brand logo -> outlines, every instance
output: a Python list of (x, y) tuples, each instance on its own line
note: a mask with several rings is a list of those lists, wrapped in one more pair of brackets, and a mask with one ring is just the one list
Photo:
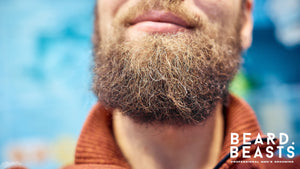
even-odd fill
[[(262, 137), (258, 132), (258, 134), (254, 136), (249, 133), (243, 133), (242, 138), (238, 138), (240, 137), (238, 133), (231, 133), (230, 159), (231, 158), (237, 158), (239, 155), (240, 150), (242, 152), (241, 157), (244, 158), (271, 158), (275, 155), (274, 151), (278, 148), (278, 156), (279, 158), (283, 158), (283, 151), (286, 152), (287, 159), (291, 159), (295, 157), (295, 152), (294, 154), (295, 149), (294, 144), (296, 143), (292, 142), (290, 144), (288, 135), (285, 133), (279, 133), (279, 145), (276, 145), (275, 140), (276, 142), (276, 137), (274, 133), (267, 133), (267, 137)], [(261, 147), (264, 147), (264, 150), (261, 150)], [(265, 146), (260, 146), (263, 145)]]

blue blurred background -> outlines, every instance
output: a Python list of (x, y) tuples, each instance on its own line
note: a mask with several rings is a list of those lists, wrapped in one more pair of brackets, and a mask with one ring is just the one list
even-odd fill
[[(94, 1), (74, 0), (29, 0), (25, 1), (17, 0), (0, 0), (0, 151), (0, 165), (6, 165), (8, 161), (18, 161), (33, 169), (52, 169), (72, 162), (76, 141), (84, 121), (91, 107), (96, 101), (91, 91), (91, 81), (92, 47), (91, 40)], [(258, 0), (255, 2), (254, 13), (255, 25), (253, 35), (253, 45), (244, 55), (244, 63), (243, 67), (232, 85), (231, 90), (247, 100), (257, 113), (259, 120), (264, 131), (276, 133), (284, 132), (288, 134), (291, 140), (295, 141), (296, 154), (300, 154), (300, 49), (300, 0)]]

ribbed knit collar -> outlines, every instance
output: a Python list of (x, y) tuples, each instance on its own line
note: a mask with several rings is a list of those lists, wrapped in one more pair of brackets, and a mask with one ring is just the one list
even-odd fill
[[(126, 169), (130, 168), (129, 165), (124, 158), (120, 150), (115, 141), (114, 136), (112, 129), (112, 125), (111, 112), (105, 109), (101, 104), (97, 103), (92, 109), (85, 123), (79, 138), (78, 143), (76, 149), (75, 160), (75, 164), (94, 164), (109, 165), (110, 167)], [(230, 151), (230, 133), (234, 132), (239, 134), (239, 145), (242, 145), (243, 133), (251, 133), (251, 137), (256, 137), (259, 132), (262, 136), (262, 132), (260, 128), (257, 120), (255, 114), (249, 105), (244, 101), (236, 97), (231, 95), (229, 101), (228, 107), (224, 108), (224, 118), (225, 124), (224, 133), (225, 135), (221, 152), (219, 160), (223, 159)]]

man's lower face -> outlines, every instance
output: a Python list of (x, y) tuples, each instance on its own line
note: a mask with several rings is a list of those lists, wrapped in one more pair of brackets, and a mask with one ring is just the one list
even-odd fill
[[(187, 21), (197, 21), (193, 28), (182, 32), (172, 33), (148, 33), (141, 37), (128, 39), (126, 22), (132, 15), (133, 11), (143, 12), (138, 9), (149, 10), (150, 6), (142, 8), (138, 7), (134, 9), (129, 9), (131, 14), (127, 17), (126, 13), (121, 17), (114, 20), (114, 29), (108, 32), (108, 36), (102, 35), (100, 40), (94, 44), (94, 57), (95, 61), (94, 74), (94, 91), (101, 103), (108, 108), (119, 109), (127, 116), (131, 117), (137, 123), (172, 125), (178, 126), (183, 125), (194, 125), (199, 123), (206, 119), (213, 112), (218, 102), (224, 101), (228, 93), (228, 84), (231, 80), (239, 68), (241, 47), (239, 37), (239, 30), (236, 25), (226, 30), (220, 28), (216, 25), (202, 19), (197, 19), (187, 13), (183, 15), (179, 11), (185, 11), (179, 8), (165, 8), (165, 9), (181, 16)], [(95, 36), (100, 37), (97, 30)]]

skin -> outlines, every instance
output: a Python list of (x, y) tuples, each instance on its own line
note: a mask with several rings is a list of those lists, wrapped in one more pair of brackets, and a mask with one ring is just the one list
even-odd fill
[[(211, 22), (220, 24), (225, 28), (234, 22), (239, 14), (241, 4), (241, 0), (233, 0), (229, 1), (225, 0), (182, 0), (184, 5), (189, 9), (194, 12), (199, 14), (199, 15), (207, 17)], [(136, 2), (140, 0), (112, 0), (108, 1), (102, 0), (98, 0), (98, 7), (99, 21), (97, 26), (100, 28), (100, 36), (105, 35), (111, 28), (113, 19), (116, 17), (118, 11), (129, 7), (136, 3)], [(241, 33), (242, 45), (245, 50), (250, 47), (252, 40), (252, 31), (253, 25), (252, 14), (252, 10), (253, 0), (246, 0), (245, 6), (242, 12), (244, 15), (244, 21), (242, 27)], [(144, 32), (134, 32), (126, 31), (130, 35), (127, 37), (132, 38), (132, 36), (137, 37)]]
[(223, 125), (224, 125), (222, 113), (222, 105), (219, 104), (214, 114), (206, 120), (204, 124), (193, 126), (178, 127), (166, 126), (146, 126), (135, 123), (129, 118), (124, 116), (117, 110), (115, 110), (113, 123), (114, 131), (117, 142), (132, 168), (137, 169), (185, 169), (212, 169), (216, 164), (219, 157), (215, 154), (219, 154), (222, 146), (223, 136)]
[[(166, 168), (180, 169), (213, 168), (218, 161), (219, 155), (222, 147), (224, 124), (222, 109), (222, 103), (220, 102), (210, 117), (200, 124), (195, 126), (185, 126), (181, 127), (162, 125), (159, 124), (147, 125), (138, 124), (128, 117), (123, 116), (119, 110), (114, 110), (113, 117), (113, 130), (118, 144), (122, 152), (129, 163), (134, 169), (168, 169)], [(252, 27), (253, 25), (251, 13), (253, 0), (247, 0), (241, 11), (241, 0), (182, 0), (182, 4), (188, 9), (213, 23), (217, 24), (224, 29), (230, 27), (237, 19), (242, 11), (242, 18), (240, 36), (243, 49), (247, 49), (250, 45), (252, 40)], [(99, 18), (98, 22), (95, 26), (99, 28), (101, 37), (105, 36), (112, 28), (113, 20), (117, 16), (118, 12), (134, 5), (139, 0), (98, 0), (98, 14)], [(152, 28), (156, 31), (158, 26), (165, 31), (175, 33), (182, 29), (172, 29), (172, 25), (168, 25), (168, 23), (148, 23), (138, 28), (130, 26), (126, 28), (124, 33), (127, 40), (138, 38), (152, 32), (148, 28)]]

